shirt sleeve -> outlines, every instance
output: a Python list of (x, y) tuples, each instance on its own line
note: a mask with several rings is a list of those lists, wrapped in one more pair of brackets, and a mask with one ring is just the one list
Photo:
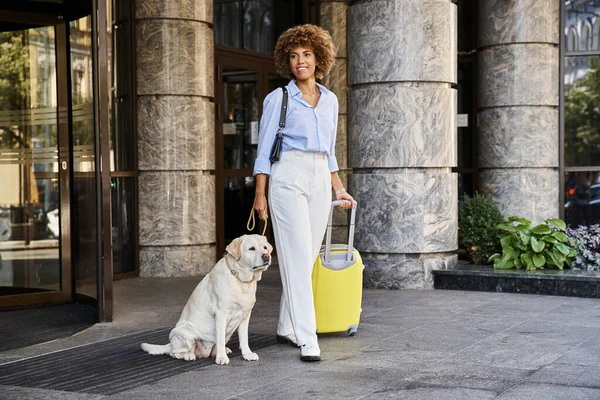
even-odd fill
[[(253, 174), (265, 174), (270, 175), (271, 165), (270, 159), (269, 159), (271, 150), (279, 125), (279, 118), (282, 96), (281, 94), (275, 94), (272, 96), (267, 96), (263, 104), (263, 109), (259, 127), (259, 134), (257, 156), (255, 162)], [(282, 92), (279, 88), (278, 92)]]
[(328, 162), (329, 169), (331, 173), (338, 171), (339, 169), (335, 153), (336, 140), (337, 134), (338, 119), (339, 109), (339, 104), (336, 96), (335, 100), (333, 114), (334, 122), (334, 126), (333, 131), (331, 137), (330, 149), (329, 153)]

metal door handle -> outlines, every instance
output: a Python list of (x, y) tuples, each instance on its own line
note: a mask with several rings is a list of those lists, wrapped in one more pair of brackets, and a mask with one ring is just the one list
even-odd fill
[(66, 161), (62, 161), (61, 166), (63, 170), (67, 170), (67, 163)]

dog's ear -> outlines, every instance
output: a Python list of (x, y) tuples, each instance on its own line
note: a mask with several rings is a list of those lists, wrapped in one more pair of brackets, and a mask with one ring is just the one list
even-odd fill
[(239, 237), (235, 239), (226, 247), (226, 251), (230, 254), (236, 259), (234, 260), (239, 260), (241, 256), (241, 246), (243, 239), (243, 237)]

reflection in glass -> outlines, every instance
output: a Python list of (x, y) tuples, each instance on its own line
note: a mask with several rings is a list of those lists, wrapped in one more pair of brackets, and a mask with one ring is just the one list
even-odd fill
[(256, 156), (258, 140), (258, 124), (259, 120), (258, 109), (258, 76), (256, 72), (233, 68), (223, 68), (223, 91), (224, 95), (223, 104), (223, 131), (224, 153), (224, 169), (253, 169)]
[(565, 33), (567, 36), (567, 51), (588, 50), (595, 50), (599, 49), (600, 41), (600, 25), (598, 19), (598, 15), (600, 15), (600, 3), (596, 0), (585, 0), (579, 1), (565, 0), (566, 6)]
[(126, 177), (122, 178), (112, 178), (112, 182), (111, 186), (112, 190), (111, 196), (112, 202), (112, 229), (113, 251), (113, 268), (114, 274), (133, 272), (135, 269), (135, 248), (134, 233), (135, 229), (134, 222), (134, 190), (135, 182), (133, 177)]
[[(457, 96), (458, 114), (463, 114), (467, 119), (473, 108), (473, 68), (472, 63), (459, 63), (458, 68), (458, 85)], [(463, 168), (473, 168), (473, 126), (462, 126), (457, 128), (458, 152), (458, 167)]]
[(60, 290), (60, 221), (59, 210), (57, 110), (55, 50), (55, 31), (53, 26), (33, 29), (0, 33), (0, 288), (0, 295), (6, 295), (48, 290)]
[(215, 31), (215, 43), (218, 44), (231, 47), (239, 48), (241, 47), (240, 34), (240, 2), (237, 0), (216, 0), (214, 3), (214, 15), (215, 23), (214, 27)]
[(244, 49), (251, 51), (267, 53), (271, 53), (274, 47), (273, 22), (272, 23), (273, 5), (271, 0), (251, 0), (243, 2), (244, 8), (243, 28), (244, 32)]
[(475, 9), (471, 4), (470, 0), (458, 0), (457, 4), (458, 16), (458, 48), (459, 52), (468, 52), (476, 48), (475, 41), (477, 35), (473, 32), (475, 28), (473, 21), (475, 21), (477, 17), (474, 13)]
[(578, 172), (565, 172), (565, 221), (572, 227), (576, 227), (580, 225), (590, 225), (600, 223), (600, 171), (580, 171)]
[(458, 191), (459, 199), (463, 197), (464, 195), (473, 196), (475, 192), (474, 190), (473, 177), (473, 173), (458, 173)]
[(224, 223), (225, 231), (225, 243), (228, 244), (234, 239), (244, 234), (262, 234), (263, 224), (257, 217), (254, 231), (248, 232), (246, 228), (248, 217), (248, 212), (252, 209), (255, 193), (255, 177), (232, 177), (230, 178), (225, 178), (224, 185), (224, 209), (227, 210), (224, 214), (225, 219)]
[(97, 262), (96, 263), (97, 244), (95, 157), (94, 149), (95, 135), (93, 105), (92, 41), (91, 16), (70, 22), (70, 70), (72, 82), (72, 93), (73, 120), (72, 129), (73, 151), (73, 180), (71, 202), (71, 215), (73, 229), (77, 234), (72, 235), (72, 260), (78, 292), (89, 296), (96, 297)]
[[(110, 147), (111, 171), (130, 171), (134, 170), (133, 114), (132, 109), (133, 96), (132, 77), (132, 66), (131, 11), (131, 2), (115, 2), (116, 9), (112, 26), (112, 47), (109, 56), (111, 57), (112, 87), (110, 91), (111, 95), (110, 112)], [(108, 18), (112, 17), (109, 9)]]
[(565, 166), (600, 166), (600, 57), (596, 56), (579, 57), (567, 57), (565, 64), (565, 96), (564, 101), (565, 123)]
[[(273, 0), (216, 0), (214, 4), (215, 34), (215, 44), (244, 49), (255, 52), (272, 53), (275, 39)], [(288, 5), (285, 16), (293, 13), (292, 5)]]

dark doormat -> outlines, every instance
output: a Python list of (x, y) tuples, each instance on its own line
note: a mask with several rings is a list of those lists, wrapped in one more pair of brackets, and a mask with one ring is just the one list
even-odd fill
[(82, 304), (64, 304), (28, 309), (22, 309), (6, 311), (0, 311), (0, 351), (4, 351), (28, 346), (70, 336), (92, 325), (97, 322), (96, 309)]
[[(142, 385), (214, 364), (214, 358), (191, 361), (176, 360), (167, 356), (152, 356), (142, 351), (140, 347), (142, 342), (166, 344), (171, 327), (163, 329), (138, 333), (36, 357), (0, 365), (0, 385), (4, 385), (109, 395), (132, 389)], [(275, 336), (250, 334), (249, 339), (250, 347), (255, 350), (276, 344)], [(240, 356), (238, 337), (235, 333), (227, 345), (234, 351), (229, 358)]]

